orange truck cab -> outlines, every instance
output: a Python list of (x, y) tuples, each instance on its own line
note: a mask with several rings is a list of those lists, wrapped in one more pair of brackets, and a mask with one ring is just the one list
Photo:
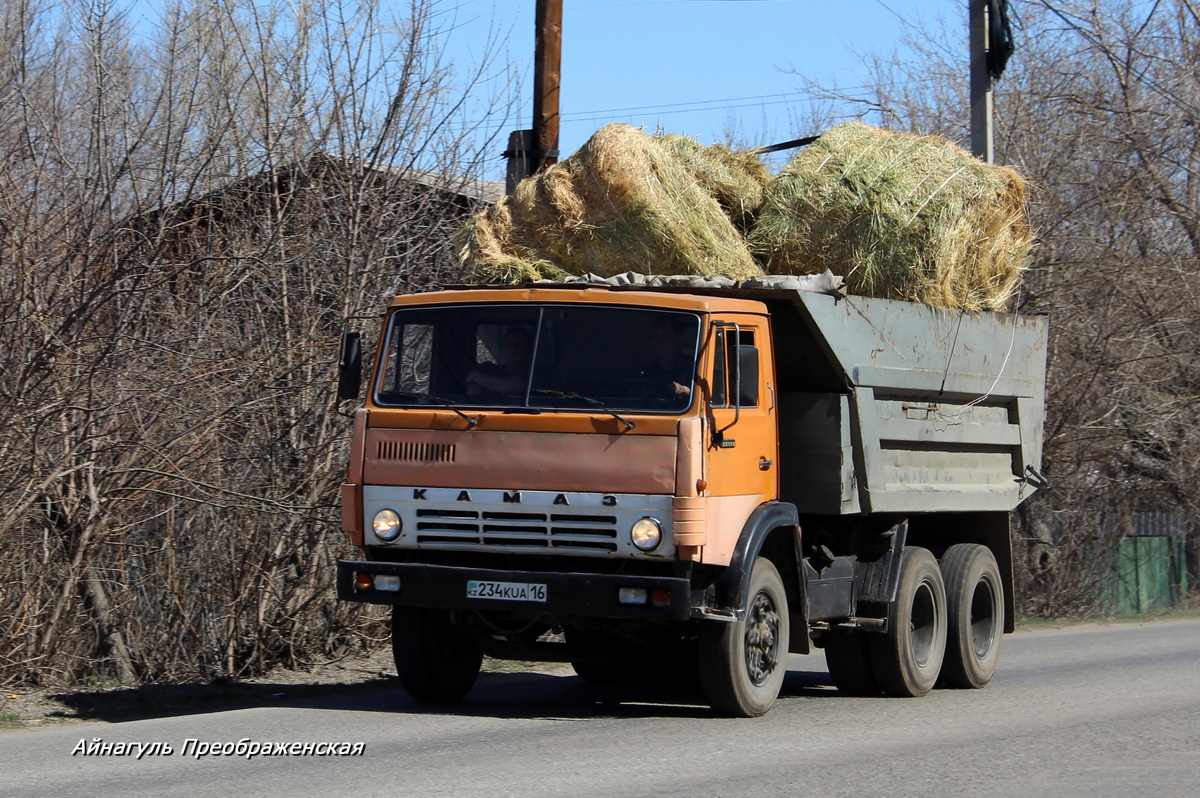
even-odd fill
[[(860, 694), (922, 695), (937, 682), (980, 688), (994, 672), (1002, 635), (1013, 623), (1008, 513), (1038, 486), (1046, 342), (1044, 320), (1001, 314), (968, 315), (904, 302), (845, 296), (835, 277), (718, 284), (692, 278), (652, 278), (630, 285), (585, 280), (506, 287), (470, 287), (395, 298), (385, 316), (363, 406), (355, 413), (348, 476), (341, 492), (343, 526), (363, 556), (338, 563), (338, 593), (343, 600), (392, 604), (393, 650), (402, 684), (419, 700), (458, 700), (470, 692), (484, 656), (570, 662), (584, 679), (609, 682), (697, 679), (708, 702), (723, 715), (760, 716), (774, 704), (789, 655), (822, 647), (839, 690)], [(339, 398), (359, 398), (360, 340), (352, 332), (343, 340)]]

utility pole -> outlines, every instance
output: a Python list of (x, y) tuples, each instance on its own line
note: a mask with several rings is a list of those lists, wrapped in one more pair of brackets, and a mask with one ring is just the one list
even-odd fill
[(970, 76), (971, 140), (972, 153), (989, 164), (993, 164), (994, 156), (992, 127), (993, 105), (992, 77), (988, 59), (989, 35), (989, 0), (968, 0), (969, 12)]
[(536, 0), (533, 118), (533, 129), (512, 131), (505, 156), (509, 159), (506, 186), (510, 194), (519, 181), (557, 162), (559, 153), (559, 97), (561, 81), (562, 15), (562, 0)]
[(533, 117), (535, 163), (539, 169), (555, 164), (558, 159), (560, 117), (559, 112), (559, 99), (561, 80), (562, 18), (563, 9), (562, 0), (537, 0), (536, 8), (537, 24), (535, 43), (535, 61)]

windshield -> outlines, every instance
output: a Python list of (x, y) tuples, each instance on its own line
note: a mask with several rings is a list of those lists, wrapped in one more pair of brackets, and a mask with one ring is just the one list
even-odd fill
[(678, 413), (690, 407), (695, 381), (699, 318), (691, 313), (611, 306), (478, 304), (402, 309), (391, 315), (383, 371), (376, 387), (375, 402), (387, 406), (445, 405), (595, 412), (597, 407), (613, 411), (661, 413)]

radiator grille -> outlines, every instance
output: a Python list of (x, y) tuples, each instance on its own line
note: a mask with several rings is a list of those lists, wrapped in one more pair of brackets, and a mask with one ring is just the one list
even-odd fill
[(418, 545), (426, 547), (564, 550), (611, 552), (618, 550), (616, 516), (582, 512), (578, 513), (560, 512), (467, 510), (457, 508), (422, 508), (417, 511), (416, 537)]
[(376, 456), (379, 461), (410, 462), (429, 462), (452, 463), (455, 458), (455, 446), (451, 444), (444, 444), (401, 441), (379, 440), (377, 444)]

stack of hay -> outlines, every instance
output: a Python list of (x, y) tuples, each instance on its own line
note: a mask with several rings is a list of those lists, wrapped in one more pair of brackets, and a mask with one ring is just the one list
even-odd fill
[(790, 274), (820, 273), (827, 269), (845, 277), (850, 293), (917, 301), (935, 306), (982, 310), (1004, 309), (1017, 287), (1033, 238), (1025, 220), (1023, 180), (1011, 169), (986, 165), (945, 139), (888, 132), (857, 122), (837, 127), (800, 152), (772, 181), (750, 238), (751, 248), (769, 273)]
[(761, 274), (816, 274), (829, 270), (846, 278), (851, 293), (917, 301), (935, 306), (981, 310), (1003, 309), (1013, 297), (1033, 239), (1024, 216), (1024, 184), (1013, 170), (986, 165), (944, 139), (887, 132), (857, 122), (836, 127), (799, 154), (772, 180), (754, 154), (704, 146), (682, 135), (651, 138), (623, 124), (604, 127), (574, 156), (521, 183), (513, 194), (476, 216), (464, 231), (463, 261), (479, 280), (514, 282), (592, 272), (606, 277), (625, 271), (665, 274), (721, 274), (738, 280)]
[(628, 271), (667, 274), (724, 274), (738, 279), (761, 274), (734, 219), (753, 217), (769, 175), (756, 158), (721, 148), (708, 148), (683, 137), (652, 138), (627, 125), (613, 124), (600, 129), (575, 155), (521, 182), (514, 192), (477, 215), (462, 232), (462, 260), (479, 280), (517, 282), (591, 272), (605, 277)]

